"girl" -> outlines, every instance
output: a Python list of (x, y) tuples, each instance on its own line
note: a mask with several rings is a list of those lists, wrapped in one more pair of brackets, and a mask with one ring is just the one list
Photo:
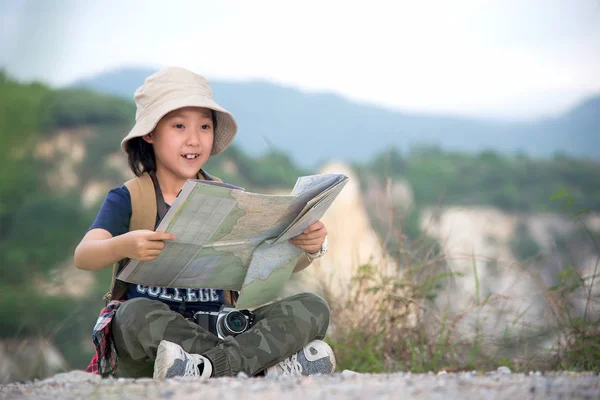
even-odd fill
[[(224, 304), (234, 304), (235, 293), (218, 289), (159, 288), (118, 282), (109, 304), (101, 313), (93, 335), (97, 353), (87, 371), (122, 377), (153, 377), (161, 379), (179, 376), (215, 377), (236, 375), (239, 371), (251, 376), (264, 371), (265, 375), (306, 375), (316, 373), (333, 373), (335, 361), (331, 348), (321, 340), (325, 335), (329, 322), (329, 307), (323, 299), (311, 293), (299, 294), (256, 309), (253, 326), (241, 334), (220, 339), (211, 329), (192, 322), (190, 317), (199, 311), (217, 311)], [(137, 228), (132, 212), (132, 192), (142, 179), (152, 179), (154, 193), (143, 192), (142, 196), (155, 196), (158, 207), (155, 226), (188, 179), (216, 179), (201, 170), (208, 158), (225, 150), (237, 133), (237, 123), (231, 114), (213, 101), (211, 88), (205, 78), (182, 68), (169, 67), (147, 78), (134, 97), (137, 108), (135, 125), (120, 145), (128, 155), (129, 165), (137, 178), (109, 192), (94, 222), (75, 250), (75, 264), (79, 269), (98, 270), (118, 262), (121, 267), (128, 258), (147, 262), (158, 257), (168, 240), (177, 240), (172, 234)], [(290, 242), (304, 250), (308, 261), (296, 267), (295, 273), (326, 251), (326, 227), (318, 221)]]

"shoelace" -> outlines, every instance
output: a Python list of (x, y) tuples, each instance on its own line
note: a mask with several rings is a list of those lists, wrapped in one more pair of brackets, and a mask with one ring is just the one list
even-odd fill
[(199, 355), (195, 354), (189, 354), (189, 357), (186, 363), (184, 376), (186, 377), (201, 376), (199, 365), (204, 363), (204, 361)]
[(297, 354), (292, 355), (292, 356), (285, 359), (278, 364), (283, 370), (285, 375), (295, 376), (298, 375), (302, 375), (302, 365), (298, 362), (297, 358)]

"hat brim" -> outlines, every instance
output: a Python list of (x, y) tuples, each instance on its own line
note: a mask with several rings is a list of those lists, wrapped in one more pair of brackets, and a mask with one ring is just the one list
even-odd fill
[(126, 143), (133, 138), (144, 136), (154, 130), (160, 119), (170, 112), (183, 107), (201, 107), (210, 109), (216, 111), (216, 128), (211, 152), (211, 156), (217, 155), (225, 150), (230, 144), (236, 135), (238, 127), (236, 122), (232, 114), (220, 106), (213, 100), (201, 95), (184, 96), (180, 96), (157, 103), (147, 110), (136, 122), (133, 128), (121, 142), (121, 148), (126, 152)]

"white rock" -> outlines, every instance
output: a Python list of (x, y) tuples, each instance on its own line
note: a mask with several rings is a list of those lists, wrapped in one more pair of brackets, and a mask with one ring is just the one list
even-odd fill
[(91, 381), (100, 381), (101, 377), (97, 374), (93, 374), (78, 370), (74, 370), (69, 372), (59, 373), (54, 376), (44, 380), (39, 383), (43, 383), (54, 382), (59, 383), (71, 383)]

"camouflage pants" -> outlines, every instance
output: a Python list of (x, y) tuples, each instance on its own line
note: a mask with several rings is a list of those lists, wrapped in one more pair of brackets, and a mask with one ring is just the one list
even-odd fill
[(188, 353), (202, 354), (212, 361), (214, 376), (230, 376), (242, 371), (251, 376), (293, 354), (315, 339), (321, 339), (325, 336), (330, 316), (328, 304), (318, 296), (307, 292), (289, 297), (254, 310), (255, 320), (253, 327), (247, 331), (235, 337), (228, 337), (223, 340), (172, 310), (160, 301), (143, 298), (128, 300), (118, 310), (112, 322), (112, 331), (119, 359), (116, 377), (152, 377), (154, 362), (160, 340), (166, 340), (179, 344)]

